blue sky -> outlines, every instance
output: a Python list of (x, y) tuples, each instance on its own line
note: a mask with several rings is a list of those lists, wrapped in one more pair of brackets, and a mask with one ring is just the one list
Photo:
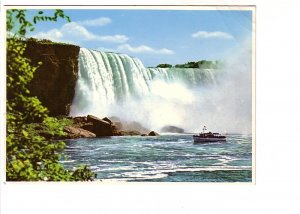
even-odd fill
[[(110, 51), (127, 54), (141, 59), (145, 66), (155, 66), (161, 63), (180, 64), (189, 61), (196, 61), (204, 59), (209, 60), (216, 60), (223, 59), (244, 44), (246, 40), (251, 39), (252, 27), (252, 12), (243, 10), (239, 11), (235, 10), (123, 10), (93, 10), (89, 9), (79, 10), (64, 10), (66, 14), (70, 16), (72, 23), (67, 23), (63, 19), (55, 23), (43, 22), (37, 24), (35, 31), (29, 35), (40, 38), (47, 38), (56, 41), (66, 42), (79, 45), (83, 47), (97, 50)], [(34, 14), (37, 11), (30, 10), (30, 15)]]

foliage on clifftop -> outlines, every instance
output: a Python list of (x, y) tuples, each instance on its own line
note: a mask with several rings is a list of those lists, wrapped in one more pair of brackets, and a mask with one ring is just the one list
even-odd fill
[(171, 67), (178, 68), (196, 68), (211, 69), (215, 69), (220, 67), (221, 63), (220, 61), (215, 61), (201, 60), (199, 61), (193, 62), (188, 62), (184, 64), (177, 64), (174, 66), (170, 64), (160, 64), (155, 67), (159, 68), (173, 68)]
[(160, 64), (155, 67), (159, 68), (170, 68), (173, 66), (170, 64)]
[(72, 44), (60, 42), (55, 42), (48, 39), (39, 39), (31, 37), (27, 38), (13, 37), (9, 37), (8, 36), (7, 41), (13, 40), (17, 40), (16, 39), (20, 42), (24, 43), (25, 46), (27, 42), (28, 43), (33, 43), (45, 45), (53, 45), (70, 46), (74, 46), (79, 48), (79, 46)]
[(25, 42), (29, 42), (42, 44), (47, 45), (61, 45), (74, 46), (79, 47), (79, 46), (72, 44), (60, 42), (55, 42), (48, 39), (39, 39), (31, 37), (30, 38), (26, 38), (25, 41)]
[(49, 181), (56, 181), (93, 180), (96, 175), (86, 167), (81, 167), (74, 171), (66, 170), (59, 162), (61, 157), (60, 152), (66, 147), (64, 142), (51, 141), (33, 128), (33, 124), (38, 123), (42, 123), (42, 128), (52, 135), (63, 135), (62, 128), (65, 125), (48, 116), (48, 111), (36, 97), (31, 96), (28, 86), (29, 82), (33, 79), (34, 73), (42, 63), (41, 61), (34, 66), (28, 58), (24, 57), (24, 53), (26, 46), (22, 40), (28, 30), (34, 30), (34, 23), (38, 21), (55, 21), (59, 18), (70, 19), (64, 15), (63, 10), (55, 10), (53, 16), (43, 16), (43, 12), (40, 10), (31, 22), (26, 19), (26, 10), (7, 10), (7, 29), (8, 35), (13, 35), (7, 41), (7, 127), (6, 150), (6, 177), (7, 181), (38, 181), (42, 180)]

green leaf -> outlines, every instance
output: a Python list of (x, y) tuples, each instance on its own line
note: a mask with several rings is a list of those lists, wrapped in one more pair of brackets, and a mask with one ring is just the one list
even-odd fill
[(27, 138), (29, 134), (27, 134), (29, 133), (23, 130), (22, 131), (22, 132), (25, 138)]

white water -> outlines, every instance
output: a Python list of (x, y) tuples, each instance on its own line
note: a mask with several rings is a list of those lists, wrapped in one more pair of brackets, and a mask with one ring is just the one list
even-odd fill
[(201, 69), (189, 69), (173, 68), (169, 69), (161, 68), (145, 68), (139, 59), (130, 57), (124, 54), (108, 53), (81, 48), (79, 58), (79, 77), (76, 85), (75, 94), (70, 114), (72, 116), (77, 116), (91, 114), (101, 117), (110, 116), (116, 116), (124, 120), (140, 122), (147, 128), (159, 131), (160, 128), (166, 125), (173, 125), (181, 127), (190, 132), (198, 132), (204, 124), (214, 131), (247, 133), (251, 132), (251, 66), (246, 65), (245, 68), (236, 65), (236, 62), (232, 63), (225, 70)]

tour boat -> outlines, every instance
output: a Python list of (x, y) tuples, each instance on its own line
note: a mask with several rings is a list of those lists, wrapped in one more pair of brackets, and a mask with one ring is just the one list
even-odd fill
[(204, 125), (203, 132), (197, 135), (193, 135), (194, 142), (196, 143), (200, 143), (215, 142), (219, 142), (226, 141), (226, 136), (219, 134), (220, 133), (204, 132), (207, 130), (205, 126)]

